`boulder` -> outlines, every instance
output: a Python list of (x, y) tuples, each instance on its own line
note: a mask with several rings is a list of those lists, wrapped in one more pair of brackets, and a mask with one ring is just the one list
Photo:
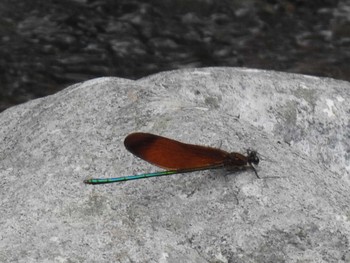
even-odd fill
[[(0, 262), (350, 262), (350, 83), (345, 81), (269, 71), (240, 68), (195, 68), (160, 73), (134, 81), (117, 78), (100, 78), (73, 85), (54, 95), (39, 99), (8, 109), (0, 114), (0, 226)], [(250, 169), (237, 171), (211, 170), (102, 185), (87, 185), (82, 182), (89, 177), (116, 177), (162, 170), (134, 156), (125, 149), (123, 141), (127, 135), (136, 131), (153, 133), (187, 143), (211, 146), (231, 152), (245, 153), (247, 149), (255, 149), (260, 155), (259, 180)]]

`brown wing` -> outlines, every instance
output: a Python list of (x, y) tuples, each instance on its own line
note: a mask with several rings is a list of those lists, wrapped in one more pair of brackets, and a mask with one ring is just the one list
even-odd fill
[(209, 147), (187, 144), (163, 137), (147, 133), (132, 133), (125, 138), (124, 144), (127, 150), (140, 158), (157, 166), (168, 169), (179, 169), (194, 168), (218, 164), (223, 164), (229, 153), (222, 150)]

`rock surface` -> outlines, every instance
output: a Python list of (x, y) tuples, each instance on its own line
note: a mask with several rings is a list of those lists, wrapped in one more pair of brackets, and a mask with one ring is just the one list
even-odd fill
[[(343, 81), (267, 71), (236, 68), (208, 68), (204, 69), (189, 69), (161, 73), (136, 81), (114, 78), (101, 78), (74, 85), (54, 95), (11, 108), (0, 114), (0, 212), (0, 262), (350, 262), (350, 256), (350, 84)], [(257, 149), (261, 156), (259, 175), (266, 178), (260, 180), (249, 170), (236, 173), (215, 170), (106, 185), (91, 186), (83, 184), (83, 180), (90, 177), (112, 177), (160, 170), (135, 157), (124, 149), (123, 138), (133, 131), (146, 131), (186, 142), (217, 147), (230, 151), (244, 152), (246, 148)]]

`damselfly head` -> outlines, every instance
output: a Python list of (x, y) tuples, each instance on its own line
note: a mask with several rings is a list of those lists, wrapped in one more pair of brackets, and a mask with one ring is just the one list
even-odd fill
[(259, 163), (259, 158), (257, 152), (253, 150), (248, 149), (247, 151), (247, 155), (248, 163), (258, 165)]

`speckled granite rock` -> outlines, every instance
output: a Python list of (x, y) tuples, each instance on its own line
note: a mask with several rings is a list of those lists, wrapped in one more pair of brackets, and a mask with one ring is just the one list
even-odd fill
[[(101, 78), (74, 85), (54, 95), (11, 108), (0, 114), (0, 211), (0, 262), (328, 262), (350, 262), (350, 256), (350, 121), (350, 83), (341, 81), (267, 71), (233, 68), (209, 68), (164, 72), (135, 81), (115, 78)], [(135, 157), (124, 149), (123, 138), (133, 131), (144, 131), (162, 135), (185, 142), (214, 146), (230, 151), (244, 152), (246, 148), (255, 148), (261, 155), (259, 175), (266, 178), (259, 181), (251, 171), (233, 173), (217, 170), (106, 185), (93, 186), (82, 184), (87, 177), (111, 177), (160, 170)]]

